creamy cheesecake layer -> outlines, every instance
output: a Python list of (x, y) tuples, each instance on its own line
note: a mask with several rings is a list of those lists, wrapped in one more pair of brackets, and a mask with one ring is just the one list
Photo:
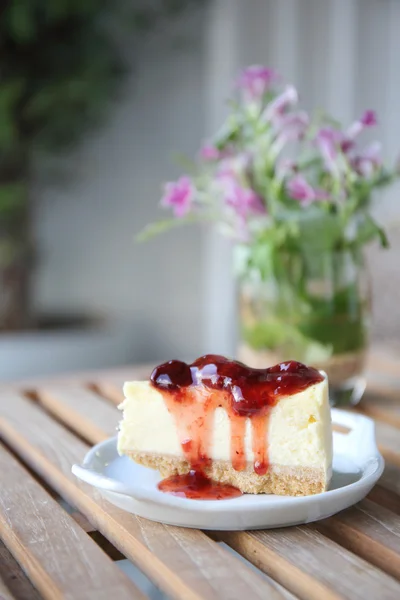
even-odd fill
[[(308, 479), (317, 479), (326, 485), (331, 476), (332, 446), (331, 419), (328, 398), (328, 385), (325, 379), (300, 392), (280, 399), (276, 405), (272, 407), (266, 437), (268, 441), (268, 456), (271, 467), (269, 478), (283, 469), (293, 477), (296, 472), (300, 476), (299, 468), (307, 469), (302, 474), (308, 473)], [(118, 450), (120, 454), (127, 454), (139, 462), (160, 468), (160, 459), (157, 466), (149, 463), (154, 462), (152, 457), (162, 457), (166, 466), (168, 463), (180, 466), (180, 470), (187, 468), (174, 417), (168, 410), (161, 393), (147, 381), (143, 382), (127, 382), (124, 387), (124, 394), (126, 398), (119, 408), (124, 411), (118, 439)], [(231, 430), (229, 417), (223, 408), (215, 408), (212, 438), (208, 454), (211, 459), (222, 465), (229, 465), (231, 461)], [(251, 419), (247, 418), (244, 443), (246, 460), (249, 464), (249, 475), (254, 461), (252, 447), (252, 432)], [(168, 474), (168, 468), (163, 469)]]

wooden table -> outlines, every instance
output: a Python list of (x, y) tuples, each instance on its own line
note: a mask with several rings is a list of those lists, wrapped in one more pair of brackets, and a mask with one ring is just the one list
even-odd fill
[(367, 395), (360, 409), (376, 419), (378, 443), (387, 463), (384, 475), (366, 500), (334, 517), (312, 525), (269, 531), (207, 533), (153, 523), (126, 513), (103, 500), (96, 490), (76, 479), (71, 473), (71, 464), (81, 461), (90, 446), (114, 434), (119, 416), (115, 407), (121, 398), (121, 385), (124, 379), (146, 378), (150, 369), (141, 367), (4, 386), (0, 389), (0, 538), (0, 599), (35, 600), (39, 598), (80, 600), (84, 598), (122, 600), (148, 597), (118, 566), (120, 558), (128, 558), (168, 597), (183, 600), (281, 599), (334, 600), (341, 598), (380, 599), (400, 599), (400, 361), (377, 350), (370, 360)]

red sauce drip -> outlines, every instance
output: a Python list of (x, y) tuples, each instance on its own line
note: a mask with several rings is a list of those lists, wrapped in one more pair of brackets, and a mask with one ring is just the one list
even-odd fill
[(183, 475), (177, 475), (169, 477), (161, 481), (158, 486), (160, 490), (175, 496), (200, 500), (221, 500), (241, 496), (240, 490), (230, 485), (226, 485), (214, 482), (210, 479), (201, 471), (192, 471)]
[(255, 472), (259, 475), (266, 475), (269, 466), (267, 430), (270, 410), (282, 397), (301, 392), (311, 385), (323, 380), (321, 374), (315, 369), (294, 361), (288, 361), (267, 369), (252, 369), (239, 362), (216, 355), (205, 355), (189, 365), (181, 361), (173, 360), (158, 366), (151, 375), (151, 382), (163, 395), (169, 411), (175, 418), (184, 454), (191, 467), (190, 474), (168, 477), (159, 484), (159, 489), (175, 495), (199, 499), (220, 499), (239, 496), (241, 492), (232, 486), (226, 486), (212, 481), (205, 475), (211, 463), (210, 452), (214, 413), (218, 407), (224, 408), (231, 422), (231, 460), (234, 470), (241, 471), (247, 468), (244, 443), (247, 417), (251, 421)]

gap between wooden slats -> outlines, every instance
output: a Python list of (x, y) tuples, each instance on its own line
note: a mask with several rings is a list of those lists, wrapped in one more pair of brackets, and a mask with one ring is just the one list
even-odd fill
[(122, 560), (127, 558), (114, 547), (109, 540), (103, 536), (100, 532), (96, 530), (87, 518), (81, 513), (77, 511), (74, 511), (69, 514), (75, 521), (103, 550), (107, 555), (111, 557), (113, 561)]
[(98, 531), (94, 529), (94, 528), (84, 515), (76, 511), (69, 514), (78, 524), (96, 543), (110, 558), (114, 561), (122, 560), (126, 558), (113, 544)]
[(23, 568), (42, 595), (50, 600), (65, 599), (75, 600), (108, 598), (114, 595), (123, 599), (144, 599), (143, 595), (136, 587), (48, 494), (4, 447), (0, 444), (0, 468), (2, 480), (2, 492), (0, 496), (0, 534), (7, 547)]
[(161, 589), (174, 598), (185, 600), (242, 600), (247, 596), (255, 600), (291, 598), (289, 594), (274, 582), (254, 571), (200, 531), (167, 526), (136, 517), (112, 505), (102, 498), (97, 490), (81, 482), (71, 474), (71, 465), (75, 462), (80, 462), (90, 447), (52, 419), (35, 404), (15, 394), (0, 397), (1, 409), (0, 432), (8, 444), (63, 497), (80, 512), (128, 558), (134, 562)]
[(355, 506), (340, 513), (330, 518), (315, 524), (316, 529), (327, 535), (333, 540), (354, 552), (394, 577), (400, 580), (400, 517), (389, 510), (369, 500), (364, 500)]
[(0, 596), (1, 600), (41, 600), (42, 597), (33, 585), (4, 544), (0, 540)]

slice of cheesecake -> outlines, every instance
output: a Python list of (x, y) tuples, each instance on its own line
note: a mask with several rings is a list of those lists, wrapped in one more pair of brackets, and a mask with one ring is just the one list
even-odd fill
[(327, 379), (318, 371), (293, 361), (282, 363), (268, 369), (251, 369), (240, 363), (216, 355), (206, 355), (190, 365), (179, 361), (170, 361), (153, 370), (150, 381), (127, 382), (124, 387), (125, 399), (119, 408), (124, 411), (118, 438), (118, 451), (145, 466), (158, 469), (163, 477), (171, 477), (169, 491), (177, 486), (177, 495), (190, 495), (179, 492), (179, 477), (191, 473), (192, 481), (185, 480), (186, 487), (195, 486), (208, 478), (214, 482), (234, 486), (245, 493), (269, 493), (285, 495), (308, 495), (326, 491), (331, 475), (332, 451), (332, 434)]

